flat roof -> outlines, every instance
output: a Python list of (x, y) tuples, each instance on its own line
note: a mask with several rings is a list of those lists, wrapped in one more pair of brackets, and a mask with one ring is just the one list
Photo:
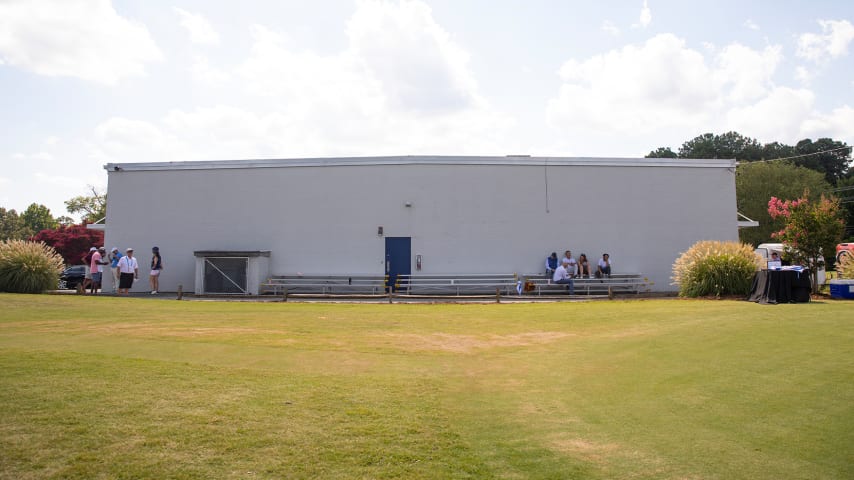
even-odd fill
[(125, 163), (109, 163), (103, 166), (108, 172), (119, 171), (197, 170), (304, 167), (361, 166), (392, 165), (494, 165), (531, 166), (598, 166), (621, 167), (677, 167), (700, 168), (735, 168), (736, 159), (629, 158), (587, 157), (536, 157), (520, 155), (507, 156), (394, 156), (360, 157), (307, 158), (200, 161)]

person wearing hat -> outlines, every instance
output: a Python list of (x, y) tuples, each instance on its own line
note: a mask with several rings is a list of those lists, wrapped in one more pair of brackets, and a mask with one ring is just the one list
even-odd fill
[(159, 248), (155, 245), (152, 249), (151, 270), (149, 280), (150, 280), (151, 294), (154, 295), (158, 293), (159, 287), (159, 275), (162, 269), (162, 259), (159, 252)]
[(569, 294), (572, 295), (574, 294), (574, 282), (572, 277), (569, 272), (570, 265), (568, 260), (565, 257), (562, 261), (560, 266), (558, 266), (554, 273), (553, 278), (553, 283), (558, 284), (564, 284), (568, 285)]
[(131, 287), (135, 279), (138, 279), (138, 262), (133, 256), (133, 248), (126, 248), (126, 255), (120, 258), (117, 264), (119, 269), (120, 276), (118, 294), (123, 294), (128, 295)]
[(113, 282), (112, 289), (112, 293), (117, 293), (119, 282), (120, 275), (119, 274), (118, 262), (123, 255), (119, 251), (118, 247), (113, 247), (108, 257), (110, 262), (111, 269)]

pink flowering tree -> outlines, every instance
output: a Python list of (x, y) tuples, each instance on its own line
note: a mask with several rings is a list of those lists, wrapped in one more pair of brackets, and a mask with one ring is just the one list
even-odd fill
[(785, 223), (785, 227), (771, 236), (782, 242), (785, 247), (784, 255), (793, 263), (802, 265), (809, 268), (812, 276), (812, 287), (814, 292), (818, 291), (817, 278), (818, 270), (825, 265), (823, 252), (834, 252), (835, 246), (841, 240), (845, 227), (843, 216), (838, 199), (822, 196), (818, 202), (810, 202), (807, 198), (809, 192), (804, 192), (803, 196), (796, 200), (782, 200), (772, 196), (768, 204), (768, 211), (773, 219), (782, 219)]

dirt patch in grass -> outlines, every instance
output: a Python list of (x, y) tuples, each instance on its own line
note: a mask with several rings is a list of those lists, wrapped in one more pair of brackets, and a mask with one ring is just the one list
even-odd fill
[(487, 335), (483, 336), (437, 333), (427, 335), (411, 334), (388, 334), (395, 342), (395, 346), (405, 351), (440, 351), (458, 353), (471, 353), (496, 348), (521, 347), (548, 344), (577, 335), (564, 332), (527, 332), (518, 334), (506, 335)]
[[(599, 466), (607, 478), (623, 478), (627, 479), (642, 478), (678, 478), (687, 480), (692, 477), (674, 477), (665, 464), (660, 458), (642, 452), (617, 443), (601, 443), (581, 438), (574, 438), (570, 439), (562, 439), (552, 442), (552, 448), (557, 451)], [(613, 468), (622, 465), (628, 466), (625, 470), (621, 468)]]

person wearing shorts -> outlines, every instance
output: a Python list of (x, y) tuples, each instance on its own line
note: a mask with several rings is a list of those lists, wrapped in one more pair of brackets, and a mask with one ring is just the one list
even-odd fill
[(138, 279), (138, 262), (133, 256), (133, 249), (129, 247), (126, 251), (126, 255), (119, 259), (118, 265), (120, 273), (119, 287), (118, 294), (123, 294), (128, 295), (133, 283), (135, 279)]
[(152, 248), (151, 267), (149, 281), (150, 281), (151, 293), (153, 295), (157, 294), (159, 289), (159, 276), (162, 269), (162, 259), (159, 252), (159, 248), (156, 246)]
[(90, 287), (92, 283), (91, 266), (91, 261), (93, 253), (97, 251), (97, 247), (91, 247), (89, 251), (82, 259), (85, 266), (85, 270), (84, 279), (82, 284), (83, 294)]
[(100, 287), (101, 289), (102, 273), (102, 265), (106, 263), (102, 260), (104, 250), (102, 246), (92, 254), (90, 262), (91, 279), (90, 290), (90, 294), (95, 294)]

